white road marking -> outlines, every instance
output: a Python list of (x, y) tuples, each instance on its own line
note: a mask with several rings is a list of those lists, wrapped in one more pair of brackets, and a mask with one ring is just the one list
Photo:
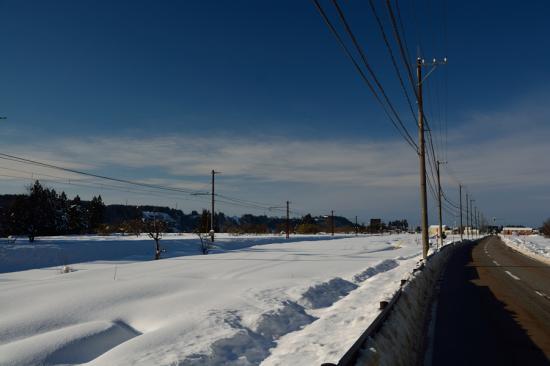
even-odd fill
[(493, 263), (498, 266), (499, 266), (499, 263), (497, 261), (493, 260)]
[(543, 297), (547, 296), (543, 293), (535, 290), (535, 293), (542, 297)]
[(506, 273), (511, 277), (516, 280), (520, 280), (521, 279), (510, 272), (509, 271), (505, 271), (505, 273)]

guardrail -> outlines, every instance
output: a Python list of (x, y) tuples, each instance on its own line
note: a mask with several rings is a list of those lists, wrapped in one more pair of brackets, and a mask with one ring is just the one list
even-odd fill
[[(407, 279), (406, 280), (402, 280), (399, 288), (375, 319), (356, 341), (342, 357), (337, 364), (331, 363), (324, 363), (320, 366), (352, 366), (356, 364), (360, 351), (367, 340), (375, 336), (380, 330), (386, 319), (387, 319), (401, 295), (403, 290), (403, 286), (411, 280)], [(451, 246), (452, 245), (445, 245), (438, 251), (429, 255), (426, 259), (428, 262), (433, 256)], [(414, 268), (412, 273), (423, 270), (425, 266), (425, 261), (423, 261), (415, 268)]]

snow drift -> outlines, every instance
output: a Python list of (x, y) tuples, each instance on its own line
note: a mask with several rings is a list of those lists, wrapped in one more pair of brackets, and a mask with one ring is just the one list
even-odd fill
[[(241, 238), (228, 238), (219, 242), (222, 247), (231, 248), (211, 255), (187, 255), (155, 261), (110, 261), (73, 263), (69, 272), (63, 273), (57, 268), (43, 268), (0, 274), (0, 365), (63, 364), (114, 365), (253, 365), (314, 364), (338, 359), (376, 316), (378, 302), (395, 291), (403, 274), (410, 271), (421, 252), (413, 235), (343, 237), (273, 243), (277, 238), (250, 238), (261, 245), (244, 244)], [(49, 239), (49, 245), (68, 246), (75, 242), (74, 238)], [(127, 250), (126, 255), (135, 250), (130, 244), (133, 238), (119, 238), (130, 243), (111, 243)], [(86, 245), (92, 247), (93, 239), (86, 238)]]

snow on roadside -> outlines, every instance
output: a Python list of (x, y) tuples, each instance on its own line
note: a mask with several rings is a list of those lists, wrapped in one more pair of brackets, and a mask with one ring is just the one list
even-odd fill
[(372, 271), (370, 278), (362, 276), (355, 276), (361, 279), (365, 278), (364, 283), (360, 283), (357, 289), (353, 291), (347, 296), (330, 307), (308, 312), (320, 319), (299, 331), (287, 334), (280, 339), (269, 357), (261, 363), (266, 366), (285, 365), (319, 365), (323, 363), (332, 363), (337, 364), (339, 360), (376, 317), (379, 313), (379, 302), (390, 298), (399, 286), (400, 280), (406, 277), (418, 262), (418, 258), (405, 260), (395, 266), (384, 266), (385, 260), (379, 265), (371, 268), (387, 268), (387, 271), (378, 272)]
[[(399, 280), (420, 253), (420, 248), (410, 234), (380, 237), (352, 237), (323, 240), (258, 245), (213, 255), (191, 255), (155, 261), (119, 263), (83, 263), (71, 265), (75, 271), (62, 274), (51, 268), (0, 274), (0, 364), (12, 365), (39, 364), (74, 364), (87, 362), (91, 365), (135, 364), (150, 365), (256, 365), (269, 357), (271, 364), (277, 364), (277, 356), (293, 348), (307, 347), (308, 339), (317, 333), (319, 348), (304, 352), (304, 362), (298, 360), (296, 364), (308, 364), (314, 353), (336, 358), (348, 348), (375, 315), (375, 309), (363, 310), (386, 296), (399, 286)], [(338, 337), (331, 344), (329, 330), (337, 331)]]
[(504, 242), (511, 247), (525, 254), (534, 258), (550, 264), (550, 238), (545, 238), (544, 236), (538, 235), (519, 236), (517, 235), (501, 235), (500, 236), (503, 241)]

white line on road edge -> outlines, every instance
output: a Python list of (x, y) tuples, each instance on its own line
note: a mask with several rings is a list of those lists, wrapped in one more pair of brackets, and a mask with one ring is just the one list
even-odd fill
[(541, 292), (535, 290), (535, 293), (542, 297), (545, 297), (545, 294)]
[(521, 279), (510, 272), (509, 271), (505, 271), (505, 273), (506, 273), (511, 277), (516, 280), (520, 280)]
[(499, 263), (497, 261), (493, 260), (493, 263), (498, 266), (499, 266)]

